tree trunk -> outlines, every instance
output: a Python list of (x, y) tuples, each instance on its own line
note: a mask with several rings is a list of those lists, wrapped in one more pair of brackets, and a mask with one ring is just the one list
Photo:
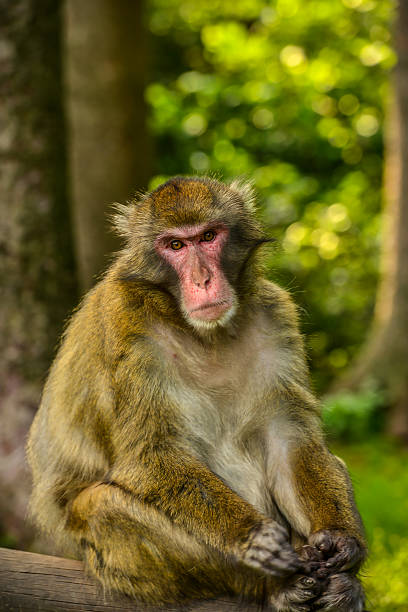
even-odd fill
[(66, 193), (63, 114), (61, 100), (60, 37), (60, 0), (0, 0), (0, 59), (1, 65), (0, 88), (0, 150), (1, 164), (0, 187), (0, 280), (1, 286), (0, 317), (0, 493), (0, 541), (7, 535), (15, 542), (23, 546), (31, 539), (31, 532), (25, 523), (26, 503), (30, 487), (24, 459), (26, 433), (39, 400), (40, 388), (50, 362), (64, 320), (76, 299), (76, 289)]
[(387, 391), (391, 407), (388, 423), (389, 432), (408, 443), (408, 2), (400, 2), (396, 28), (396, 48), (398, 60), (393, 79), (393, 94), (386, 128), (384, 194), (386, 203), (384, 218), (384, 236), (381, 277), (377, 297), (373, 327), (368, 340), (360, 355), (340, 385), (355, 390), (371, 378)]
[(112, 212), (110, 206), (115, 201), (126, 201), (138, 190), (145, 189), (149, 178), (151, 161), (150, 144), (145, 123), (146, 114), (143, 95), (147, 70), (147, 61), (144, 30), (142, 26), (142, 0), (67, 0), (65, 7), (65, 43), (67, 106), (70, 131), (70, 166), (73, 215), (75, 226), (76, 253), (81, 287), (87, 290), (107, 264), (109, 254), (119, 246), (110, 228), (107, 213)]

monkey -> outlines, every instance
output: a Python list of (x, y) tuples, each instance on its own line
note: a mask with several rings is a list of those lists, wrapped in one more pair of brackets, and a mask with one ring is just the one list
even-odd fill
[(253, 602), (277, 612), (306, 612), (310, 610), (363, 612), (365, 596), (357, 574), (367, 554), (364, 531), (345, 464), (329, 452), (322, 432), (319, 404), (312, 391), (296, 307), (287, 292), (264, 277), (261, 246), (269, 240), (256, 216), (255, 196), (251, 184), (237, 178), (227, 184), (210, 177), (174, 177), (142, 197), (118, 208), (114, 223), (125, 244), (99, 282), (92, 288), (70, 320), (43, 390), (41, 404), (30, 429), (27, 451), (33, 479), (30, 512), (38, 527), (51, 536), (62, 549), (79, 558), (106, 589), (119, 591), (150, 605), (229, 596)]

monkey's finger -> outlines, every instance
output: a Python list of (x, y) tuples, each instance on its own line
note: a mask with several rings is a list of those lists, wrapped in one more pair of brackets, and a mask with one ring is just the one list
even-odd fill
[(343, 570), (343, 571), (352, 568), (361, 559), (362, 555), (361, 547), (360, 546), (355, 538), (346, 538), (348, 539), (343, 539), (338, 542), (337, 547), (338, 552), (328, 559), (325, 564), (327, 568), (333, 568)]
[(289, 550), (287, 551), (272, 552), (267, 549), (253, 549), (246, 559), (252, 563), (269, 564), (276, 565), (274, 564), (285, 565), (289, 567), (297, 568), (303, 567), (304, 563), (300, 560), (294, 552)]
[(330, 569), (334, 569), (343, 571), (347, 570), (351, 568), (355, 565), (358, 560), (358, 558), (354, 556), (349, 555), (348, 551), (342, 551), (332, 557), (326, 561), (325, 566)]
[(329, 568), (325, 567), (319, 567), (315, 572), (317, 577), (322, 580), (326, 579), (330, 575), (331, 571)]
[(293, 553), (288, 554), (282, 553), (278, 556), (271, 555), (265, 559), (263, 564), (264, 570), (271, 574), (278, 575), (286, 575), (298, 572), (301, 570), (304, 571), (304, 565), (302, 561)]
[(319, 539), (317, 540), (315, 545), (320, 552), (324, 555), (328, 553), (334, 548), (335, 544), (332, 538), (329, 534), (323, 533), (321, 533)]
[(277, 577), (283, 577), (303, 571), (303, 568), (296, 563), (291, 563), (274, 559), (268, 560), (259, 567), (264, 572), (272, 576)]
[(315, 562), (320, 563), (323, 558), (323, 553), (315, 546), (308, 545), (304, 545), (298, 552), (301, 559), (311, 562)]
[(346, 564), (349, 559), (347, 553), (344, 551), (342, 551), (331, 557), (325, 562), (325, 566), (328, 568), (332, 568), (337, 569), (341, 568), (344, 564)]
[(322, 567), (339, 570), (345, 570), (354, 567), (358, 562), (362, 560), (364, 556), (364, 552), (363, 548), (359, 542), (354, 536), (350, 536), (338, 530), (329, 531), (328, 529), (314, 534), (309, 539), (310, 543), (318, 549), (326, 559)]
[(278, 552), (272, 554), (270, 550), (257, 548), (258, 549), (253, 549), (246, 559), (246, 563), (257, 569), (259, 569), (273, 576), (285, 576), (297, 572), (301, 569), (304, 569), (303, 564), (294, 551), (289, 549), (282, 549)]

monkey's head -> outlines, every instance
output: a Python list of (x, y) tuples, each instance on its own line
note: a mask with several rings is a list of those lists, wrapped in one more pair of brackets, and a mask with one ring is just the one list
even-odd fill
[(116, 226), (127, 241), (126, 255), (129, 279), (140, 280), (164, 287), (176, 300), (186, 321), (199, 331), (207, 330), (226, 325), (234, 316), (248, 291), (254, 269), (253, 256), (258, 246), (267, 240), (254, 216), (254, 198), (251, 186), (247, 183), (235, 181), (227, 185), (206, 177), (183, 178), (177, 177), (168, 181), (147, 195), (139, 202), (121, 208), (121, 214), (116, 217)]

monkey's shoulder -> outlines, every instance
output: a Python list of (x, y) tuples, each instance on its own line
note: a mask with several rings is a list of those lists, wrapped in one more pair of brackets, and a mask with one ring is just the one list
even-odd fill
[(258, 284), (255, 299), (255, 303), (258, 309), (264, 313), (270, 320), (289, 328), (298, 329), (299, 317), (298, 307), (297, 307), (288, 291), (273, 282), (266, 279), (261, 279)]
[(78, 318), (78, 323), (84, 328), (93, 327), (104, 339), (105, 349), (113, 349), (118, 345), (124, 346), (128, 344), (133, 344), (137, 339), (144, 340), (149, 327), (149, 322), (156, 313), (165, 311), (170, 319), (171, 313), (168, 297), (160, 291), (136, 282), (124, 282), (110, 274), (87, 294), (78, 312), (73, 318), (73, 325)]

